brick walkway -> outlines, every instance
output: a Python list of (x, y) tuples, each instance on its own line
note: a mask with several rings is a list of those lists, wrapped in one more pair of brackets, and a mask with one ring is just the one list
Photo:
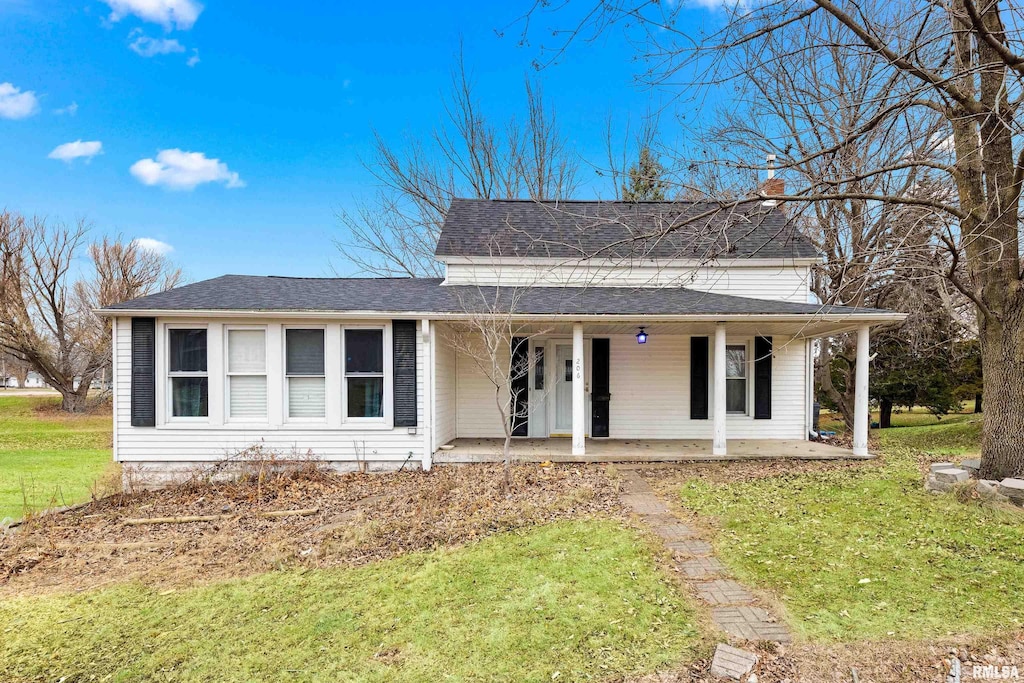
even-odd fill
[(675, 568), (701, 599), (709, 605), (713, 622), (733, 638), (740, 640), (765, 640), (777, 642), (790, 642), (792, 638), (787, 628), (768, 611), (757, 604), (757, 599), (748, 588), (727, 576), (727, 569), (713, 554), (713, 548), (697, 531), (673, 516), (668, 506), (658, 498), (649, 484), (633, 469), (620, 469), (623, 482), (622, 502), (662, 539), (673, 554)]

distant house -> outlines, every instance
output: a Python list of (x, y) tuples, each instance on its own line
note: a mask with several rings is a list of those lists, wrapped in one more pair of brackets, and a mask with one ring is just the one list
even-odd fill
[(697, 202), (577, 202), (457, 200), (451, 205), (435, 254), (446, 268), (446, 278), (367, 279), (222, 276), (104, 309), (114, 322), (115, 458), (161, 475), (222, 458), (256, 443), (282, 451), (308, 451), (344, 470), (363, 462), (372, 469), (497, 458), (495, 441), (505, 434), (491, 384), (449, 341), (449, 326), (473, 316), (468, 300), (499, 306), (510, 291), (518, 292), (510, 317), (548, 332), (518, 344), (502, 363), (527, 362), (530, 369), (514, 388), (520, 415), (513, 427), (521, 452), (543, 459), (622, 459), (647, 452), (673, 457), (781, 452), (807, 441), (812, 427), (812, 339), (847, 331), (858, 331), (857, 425), (852, 455), (867, 455), (867, 379), (869, 327), (903, 318), (890, 311), (810, 304), (809, 271), (821, 257), (772, 202), (752, 201), (733, 207)]
[[(41, 375), (34, 371), (28, 372), (24, 386), (19, 388), (47, 388), (48, 386), (44, 381)], [(16, 379), (12, 377), (9, 386), (17, 387), (18, 383)]]

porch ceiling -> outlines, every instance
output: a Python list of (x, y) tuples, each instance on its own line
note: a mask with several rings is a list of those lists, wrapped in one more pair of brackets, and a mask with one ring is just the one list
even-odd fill
[[(636, 333), (643, 326), (649, 335), (690, 335), (713, 336), (716, 323), (709, 321), (660, 321), (639, 316), (633, 321), (583, 321), (584, 334), (590, 336), (626, 334), (631, 335)], [(726, 323), (727, 333), (748, 336), (783, 336), (803, 338), (814, 338), (832, 335), (856, 329), (859, 323), (810, 320), (796, 322), (766, 321), (739, 321)], [(523, 323), (520, 330), (525, 334), (539, 334), (544, 333), (560, 336), (570, 336), (572, 332), (572, 321), (538, 321), (534, 323)]]

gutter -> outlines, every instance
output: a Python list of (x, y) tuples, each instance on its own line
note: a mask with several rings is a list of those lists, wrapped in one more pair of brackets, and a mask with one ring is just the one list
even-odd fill
[[(883, 312), (826, 314), (810, 313), (799, 314), (787, 313), (653, 314), (636, 313), (628, 314), (531, 313), (495, 314), (523, 321), (610, 321), (633, 322), (639, 319), (650, 322), (763, 322), (767, 319), (773, 322), (829, 322), (858, 324), (900, 322), (906, 319), (909, 314), (884, 311)], [(94, 309), (97, 315), (108, 317), (229, 318), (248, 318), (266, 316), (290, 319), (349, 319), (353, 318), (372, 319), (429, 319), (445, 321), (471, 320), (480, 317), (481, 312), (383, 311), (377, 310), (328, 311), (318, 310), (238, 309), (221, 310), (215, 309), (107, 309)]]

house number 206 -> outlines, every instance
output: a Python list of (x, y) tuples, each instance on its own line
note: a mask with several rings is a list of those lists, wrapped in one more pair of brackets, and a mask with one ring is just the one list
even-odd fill
[(575, 364), (575, 375), (576, 379), (582, 379), (582, 359), (576, 359)]

